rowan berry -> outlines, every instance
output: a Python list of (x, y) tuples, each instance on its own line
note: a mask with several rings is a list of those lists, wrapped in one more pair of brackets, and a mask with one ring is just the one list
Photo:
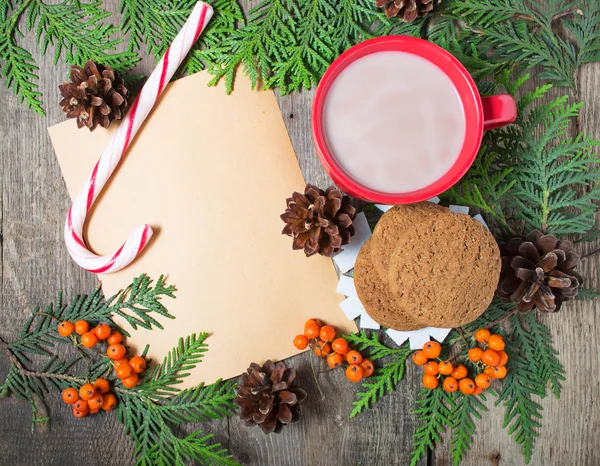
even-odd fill
[(459, 383), (454, 377), (450, 376), (449, 376), (444, 379), (443, 385), (443, 389), (448, 392), (455, 392), (457, 391), (459, 387)]
[(476, 395), (479, 395), (484, 390), (481, 387), (477, 386), (475, 386), (475, 390), (470, 394), (474, 396)]
[(502, 337), (502, 336), (494, 334), (489, 337), (488, 341), (488, 345), (492, 350), (499, 351), (503, 351), (505, 347), (505, 343)]
[(496, 378), (496, 374), (494, 374), (494, 368), (492, 367), (486, 367), (483, 371), (483, 373), (489, 377), (492, 381)]
[(478, 342), (482, 343), (487, 342), (489, 337), (490, 337), (491, 333), (488, 329), (483, 328), (478, 330), (475, 333), (475, 338)]
[(440, 344), (434, 341), (429, 341), (424, 344), (423, 349), (423, 353), (430, 359), (434, 359), (439, 357), (441, 353), (441, 349), (442, 349)]
[(333, 340), (331, 345), (333, 350), (334, 351), (342, 355), (346, 355), (347, 354), (349, 350), (349, 346), (346, 340), (345, 339), (340, 337)]
[(107, 339), (110, 335), (111, 334), (111, 330), (109, 326), (105, 323), (102, 323), (95, 327), (93, 331), (95, 333), (99, 340), (103, 340)]
[(319, 326), (315, 323), (307, 323), (304, 328), (304, 335), (310, 339), (317, 338), (319, 337), (320, 330)]
[(100, 410), (100, 408), (93, 408), (95, 409), (90, 408), (88, 414), (93, 415), (93, 414), (97, 414)]
[(343, 358), (341, 354), (335, 352), (330, 354), (327, 357), (327, 363), (330, 368), (336, 368), (341, 366), (343, 362)]
[(319, 330), (322, 326), (322, 322), (318, 319), (311, 318), (306, 321), (305, 325), (310, 324), (316, 324), (319, 328)]
[(104, 394), (108, 392), (109, 390), (109, 381), (103, 378), (99, 378), (93, 383), (94, 387), (99, 393)]
[(360, 366), (363, 370), (363, 377), (365, 378), (369, 377), (373, 374), (374, 370), (374, 368), (373, 364), (370, 360), (366, 359), (362, 359), (364, 360), (360, 363)]
[(58, 326), (57, 330), (60, 336), (67, 337), (71, 335), (75, 329), (75, 325), (71, 322), (67, 321), (62, 321)]
[(296, 348), (300, 350), (303, 350), (307, 348), (309, 341), (308, 337), (304, 335), (297, 335), (294, 339), (293, 343)]
[(88, 348), (92, 348), (93, 347), (98, 343), (98, 339), (96, 335), (91, 332), (87, 332), (82, 335), (81, 336), (81, 341), (82, 345)]
[(75, 332), (80, 335), (82, 335), (87, 332), (89, 331), (89, 325), (87, 321), (83, 320), (79, 320), (75, 322)]
[(435, 376), (438, 375), (439, 371), (439, 364), (435, 361), (428, 361), (423, 367), (425, 373), (431, 375)]
[(326, 325), (320, 328), (320, 339), (324, 341), (329, 342), (335, 339), (336, 333), (336, 332), (335, 328), (329, 325)]
[(89, 383), (85, 383), (87, 384), (82, 385), (79, 391), (80, 398), (86, 401), (91, 399), (94, 395), (96, 392), (96, 388), (91, 384)]
[(459, 388), (462, 393), (466, 395), (471, 395), (474, 391), (476, 386), (473, 380), (469, 378), (463, 378), (463, 379), (459, 381)]
[(90, 399), (87, 401), (91, 412), (92, 410), (98, 411), (101, 407), (103, 399), (103, 397), (101, 393), (97, 392), (95, 392), (94, 396)]
[(507, 372), (506, 366), (500, 365), (493, 368), (494, 374), (497, 379), (502, 379), (506, 376)]
[(87, 416), (89, 411), (89, 409), (88, 407), (88, 411), (84, 411), (76, 410), (74, 407), (73, 409), (73, 413), (74, 417), (79, 418), (83, 418)]
[(482, 388), (483, 389), (487, 388), (491, 385), (492, 381), (491, 377), (485, 373), (481, 373), (476, 376), (475, 381), (476, 385)]
[(357, 365), (361, 363), (363, 359), (362, 355), (357, 351), (356, 350), (352, 350), (350, 351), (349, 351), (346, 357), (348, 363), (352, 365)]
[(468, 350), (468, 357), (471, 362), (475, 363), (481, 360), (481, 356), (483, 352), (482, 348), (477, 347), (475, 347)]
[(118, 331), (114, 330), (109, 336), (108, 335), (107, 342), (109, 345), (118, 344), (122, 343), (123, 339), (123, 335)]
[(129, 364), (132, 368), (134, 373), (138, 374), (143, 373), (146, 368), (146, 361), (143, 357), (139, 356), (135, 356), (129, 360)]
[(412, 359), (415, 364), (419, 366), (421, 366), (425, 365), (428, 361), (428, 359), (424, 352), (420, 350), (416, 351), (412, 354)]
[(107, 411), (109, 411), (115, 408), (117, 403), (117, 400), (114, 394), (110, 393), (108, 393), (103, 396), (102, 407), (101, 405), (102, 410)]
[(67, 388), (62, 391), (62, 400), (67, 404), (73, 404), (79, 399), (79, 395), (77, 390), (75, 388), (69, 387), (71, 388)]
[(439, 384), (439, 380), (434, 375), (428, 374), (424, 374), (422, 377), (422, 383), (425, 388), (429, 389), (433, 389), (437, 388)]
[(490, 366), (495, 366), (499, 364), (500, 360), (500, 355), (495, 351), (491, 349), (487, 349), (489, 350), (485, 350), (482, 354), (481, 360), (485, 365)]
[(318, 340), (318, 341), (314, 348), (314, 351), (317, 356), (325, 358), (328, 355), (332, 352), (330, 344), (325, 342), (321, 340)]
[(113, 360), (117, 360), (121, 359), (125, 356), (126, 352), (126, 348), (123, 345), (119, 344), (109, 345), (106, 352), (109, 359)]
[(498, 364), (500, 366), (505, 366), (509, 359), (507, 353), (504, 351), (499, 351), (498, 353), (500, 357), (500, 360)]
[(451, 376), (458, 380), (465, 378), (468, 374), (467, 368), (464, 365), (460, 364), (459, 365), (455, 367), (451, 374)]
[(127, 388), (134, 388), (137, 384), (139, 380), (139, 376), (137, 374), (133, 373), (128, 377), (121, 380), (122, 384)]
[(439, 373), (443, 375), (450, 375), (454, 369), (453, 365), (449, 362), (451, 361), (446, 360), (439, 363), (438, 368)]
[(83, 400), (84, 399), (79, 399), (72, 405), (74, 410), (87, 413), (89, 411), (89, 407), (87, 401)]
[(121, 363), (123, 364), (119, 364), (116, 368), (116, 374), (117, 378), (122, 379), (124, 379), (131, 376), (133, 372), (133, 370), (131, 366), (127, 363), (128, 364)]
[(346, 377), (351, 381), (355, 383), (360, 381), (363, 377), (363, 369), (358, 365), (353, 364), (349, 366), (346, 370)]

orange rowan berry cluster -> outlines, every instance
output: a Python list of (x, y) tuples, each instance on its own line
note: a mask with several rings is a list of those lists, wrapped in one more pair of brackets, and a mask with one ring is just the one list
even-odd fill
[(107, 345), (106, 354), (109, 359), (113, 361), (116, 376), (126, 388), (133, 388), (138, 384), (139, 376), (146, 368), (146, 360), (140, 356), (135, 356), (130, 359), (126, 359), (127, 350), (123, 344), (123, 336), (119, 331), (113, 330), (105, 323), (99, 324), (91, 330), (88, 322), (84, 320), (79, 320), (74, 323), (67, 321), (61, 322), (58, 326), (58, 333), (65, 338), (71, 336), (74, 332), (80, 335), (81, 344), (87, 348), (92, 348), (101, 341), (106, 341)]
[(301, 350), (311, 347), (316, 355), (322, 358), (326, 358), (328, 366), (333, 369), (340, 367), (345, 363), (348, 365), (345, 373), (347, 378), (353, 382), (358, 382), (364, 378), (371, 376), (374, 371), (374, 367), (371, 361), (362, 357), (361, 353), (355, 350), (351, 350), (346, 340), (341, 337), (336, 338), (336, 330), (333, 326), (327, 325), (322, 325), (321, 321), (317, 319), (310, 319), (306, 321), (303, 334), (297, 335), (294, 339), (294, 346)]
[(73, 414), (76, 418), (82, 418), (90, 414), (96, 414), (101, 410), (108, 411), (112, 410), (116, 407), (117, 401), (115, 395), (109, 392), (109, 384), (108, 380), (99, 377), (93, 384), (87, 383), (81, 386), (79, 391), (75, 388), (71, 387), (67, 388), (62, 391), (62, 400), (67, 404), (72, 406)]
[(412, 358), (415, 364), (423, 367), (425, 373), (422, 379), (423, 387), (430, 389), (437, 388), (443, 375), (442, 388), (448, 392), (455, 392), (459, 390), (466, 395), (477, 395), (490, 386), (496, 378), (500, 379), (506, 377), (506, 369), (505, 365), (508, 360), (507, 354), (503, 351), (505, 345), (501, 335), (492, 335), (488, 329), (480, 329), (475, 334), (476, 339), (483, 347), (476, 346), (468, 351), (468, 359), (483, 370), (473, 378), (469, 378), (468, 369), (462, 364), (453, 365), (449, 360), (440, 360), (441, 345), (434, 341), (425, 342), (423, 349), (413, 353)]
[(475, 384), (483, 389), (488, 388), (495, 379), (503, 379), (507, 373), (506, 364), (508, 361), (508, 354), (504, 351), (505, 343), (501, 335), (492, 334), (488, 329), (483, 328), (476, 331), (474, 335), (476, 340), (480, 345), (469, 349), (468, 354), (468, 359), (483, 371), (475, 377)]

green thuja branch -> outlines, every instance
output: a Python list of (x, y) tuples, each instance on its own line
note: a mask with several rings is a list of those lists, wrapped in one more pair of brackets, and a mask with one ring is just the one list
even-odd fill
[(169, 424), (180, 424), (188, 422), (198, 423), (211, 419), (222, 419), (230, 414), (234, 408), (233, 401), (235, 395), (232, 382), (218, 383), (207, 387), (199, 386), (179, 392), (176, 387), (201, 360), (202, 354), (207, 350), (204, 341), (209, 334), (193, 335), (180, 339), (179, 343), (168, 355), (161, 364), (150, 370), (138, 387), (130, 390), (122, 390), (118, 392), (117, 417), (136, 445), (136, 454), (138, 458), (137, 465), (166, 464), (182, 465), (187, 464), (186, 459), (192, 459), (203, 464), (237, 464), (220, 445), (206, 443), (213, 437), (198, 431), (185, 438), (176, 437)]
[(514, 315), (510, 320), (512, 329), (510, 337), (512, 341), (505, 349), (509, 357), (507, 365), (507, 375), (503, 382), (496, 405), (502, 404), (506, 407), (503, 427), (508, 428), (508, 433), (512, 435), (516, 442), (521, 445), (521, 449), (527, 463), (530, 461), (536, 437), (540, 434), (536, 431), (540, 426), (542, 408), (534, 398), (544, 396), (543, 382), (536, 368), (535, 362), (531, 361), (526, 355), (527, 350), (531, 351), (533, 340), (529, 334), (522, 327), (519, 315)]
[[(180, 391), (176, 387), (201, 360), (207, 349), (205, 341), (208, 334), (193, 335), (180, 339), (179, 344), (167, 355), (162, 363), (150, 368), (141, 378), (141, 383), (133, 389), (127, 389), (117, 380), (112, 363), (104, 353), (105, 349), (99, 351), (82, 348), (76, 336), (60, 337), (57, 331), (58, 323), (65, 320), (72, 321), (83, 320), (108, 323), (113, 328), (117, 327), (112, 320), (112, 315), (118, 315), (134, 325), (150, 328), (160, 326), (152, 314), (173, 318), (161, 302), (163, 296), (174, 297), (175, 287), (166, 285), (162, 276), (155, 283), (144, 274), (133, 280), (132, 285), (105, 301), (98, 286), (89, 296), (76, 297), (69, 305), (64, 305), (62, 293), (58, 294), (57, 302), (48, 306), (42, 311), (36, 310), (26, 322), (19, 337), (9, 343), (0, 337), (0, 350), (8, 357), (9, 367), (6, 378), (0, 385), (0, 398), (13, 395), (28, 402), (32, 411), (32, 426), (46, 425), (49, 421), (43, 401), (51, 390), (59, 392), (68, 387), (78, 388), (101, 377), (108, 379), (117, 398), (116, 418), (124, 424), (126, 433), (130, 435), (136, 446), (137, 465), (160, 464), (186, 465), (191, 460), (201, 464), (237, 465), (220, 445), (212, 442), (212, 436), (196, 431), (186, 437), (180, 438), (173, 432), (172, 425), (187, 423), (200, 423), (210, 419), (222, 419), (232, 413), (235, 394), (232, 383), (219, 381), (209, 386), (200, 385)], [(54, 354), (56, 345), (61, 343), (69, 346), (76, 356), (65, 359)]]
[(466, 453), (470, 448), (471, 440), (475, 430), (474, 418), (481, 419), (481, 412), (487, 412), (488, 410), (481, 400), (487, 401), (485, 395), (474, 396), (458, 394), (455, 398), (453, 407), (451, 424), (452, 434), (450, 442), (450, 449), (454, 466), (458, 466)]
[(380, 342), (376, 332), (372, 332), (370, 337), (363, 331), (360, 333), (347, 335), (346, 338), (351, 345), (360, 351), (365, 351), (369, 358), (372, 362), (381, 360), (385, 358), (388, 361), (380, 368), (376, 368), (374, 374), (363, 381), (361, 389), (357, 394), (358, 399), (352, 403), (354, 407), (350, 415), (351, 418), (356, 416), (364, 410), (369, 408), (387, 393), (392, 392), (403, 377), (406, 364), (406, 360), (411, 353), (411, 351), (407, 343), (397, 348), (389, 348)]
[(416, 403), (418, 408), (412, 413), (418, 417), (419, 425), (413, 437), (413, 450), (411, 454), (410, 466), (415, 466), (423, 456), (427, 454), (428, 449), (433, 449), (436, 442), (440, 442), (440, 435), (446, 426), (451, 425), (451, 418), (454, 407), (454, 403), (449, 394), (439, 387), (437, 389), (431, 390), (425, 388), (420, 391)]
[(130, 70), (139, 59), (133, 52), (117, 52), (118, 46), (123, 41), (113, 38), (118, 29), (104, 22), (111, 14), (102, 9), (102, 2), (96, 1), (64, 0), (56, 5), (39, 0), (24, 0), (17, 2), (6, 0), (0, 0), (0, 62), (2, 66), (0, 76), (5, 77), (6, 87), (12, 87), (20, 102), (40, 114), (45, 115), (37, 82), (38, 69), (30, 52), (19, 46), (17, 41), (24, 36), (22, 31), (34, 33), (43, 56), (49, 48), (54, 47), (54, 65), (62, 57), (69, 63), (83, 65), (89, 58), (124, 72)]
[[(580, 6), (573, 2), (554, 1), (544, 2), (529, 2), (514, 0), (490, 0), (482, 1), (450, 0), (451, 15), (457, 19), (461, 19), (469, 30), (478, 36), (483, 47), (495, 57), (499, 57), (505, 62), (529, 69), (541, 65), (540, 78), (552, 81), (561, 86), (575, 87), (574, 73), (582, 63), (599, 60), (600, 54), (600, 8), (597, 2), (580, 2)], [(555, 27), (557, 22), (561, 22), (568, 29), (572, 31), (575, 39), (574, 43), (558, 35)]]

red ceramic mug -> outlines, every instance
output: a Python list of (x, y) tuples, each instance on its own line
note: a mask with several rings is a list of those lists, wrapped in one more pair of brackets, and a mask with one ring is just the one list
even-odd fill
[[(317, 88), (312, 115), (312, 126), (314, 142), (322, 163), (335, 183), (345, 192), (352, 196), (381, 204), (409, 204), (429, 199), (445, 191), (458, 182), (471, 166), (479, 150), (484, 131), (507, 125), (515, 121), (517, 115), (516, 104), (511, 95), (499, 95), (482, 98), (471, 76), (461, 63), (452, 55), (437, 45), (421, 39), (404, 36), (389, 36), (367, 40), (351, 48), (337, 58), (325, 73)], [(449, 78), (457, 93), (462, 104), (466, 129), (463, 145), (454, 164), (441, 178), (425, 187), (414, 191), (398, 193), (381, 192), (357, 182), (343, 169), (330, 149), (324, 128), (324, 107), (330, 88), (342, 71), (358, 59), (379, 52), (389, 52), (400, 51), (416, 55), (437, 66)]]

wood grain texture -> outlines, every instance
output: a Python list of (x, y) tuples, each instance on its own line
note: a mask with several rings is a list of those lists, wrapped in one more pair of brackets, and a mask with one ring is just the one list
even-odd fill
[[(54, 67), (50, 56), (40, 57), (32, 34), (19, 42), (33, 53), (40, 68), (40, 86), (45, 95), (47, 118), (43, 118), (23, 108), (8, 90), (0, 88), (0, 135), (2, 142), (0, 149), (0, 221), (1, 337), (8, 339), (15, 338), (23, 322), (35, 307), (45, 305), (59, 288), (65, 289), (68, 296), (90, 292), (96, 284), (96, 277), (83, 271), (71, 261), (62, 241), (63, 220), (70, 201), (45, 128), (64, 119), (58, 105), (57, 86), (66, 77), (69, 67), (62, 61)], [(211, 433), (243, 464), (264, 466), (337, 465), (408, 465), (415, 420), (411, 413), (419, 386), (420, 372), (410, 364), (405, 379), (394, 392), (356, 419), (347, 418), (358, 387), (349, 383), (340, 372), (321, 374), (320, 381), (325, 397), (322, 401), (311, 374), (308, 356), (304, 354), (288, 360), (290, 365), (297, 368), (299, 381), (310, 393), (302, 412), (302, 422), (284, 429), (280, 435), (265, 436), (257, 429), (246, 428), (235, 418), (182, 428), (181, 435), (199, 428)], [(581, 337), (593, 342), (600, 337), (600, 323), (596, 313), (597, 302), (579, 302), (565, 308), (561, 315), (546, 317), (568, 372), (562, 400), (548, 398), (542, 401), (545, 417), (532, 465), (599, 465), (600, 457), (593, 436), (600, 426), (600, 414), (595, 404), (600, 395), (600, 388), (594, 375), (600, 373), (598, 348), (592, 343), (581, 352)], [(52, 419), (51, 427), (43, 433), (32, 432), (28, 405), (13, 397), (2, 401), (0, 412), (0, 465), (126, 465), (134, 463), (132, 444), (112, 415), (75, 420), (54, 393), (48, 400), (48, 409)], [(315, 155), (310, 128), (310, 114), (314, 90), (277, 98), (301, 167), (307, 181), (324, 187), (331, 183)], [(502, 409), (496, 408), (479, 423), (472, 450), (462, 464), (469, 465), (496, 464), (494, 458), (501, 458), (499, 464), (516, 465), (524, 463), (518, 447), (502, 428)], [(581, 119), (582, 127), (588, 134), (600, 138), (597, 122), (600, 116), (600, 65), (590, 65), (581, 70), (579, 82), (580, 97), (587, 103)], [(585, 261), (581, 272), (591, 279), (587, 286), (600, 287), (597, 271), (599, 255)], [(449, 464), (448, 443), (442, 443), (428, 462), (437, 466)], [(147, 75), (154, 66), (154, 59), (145, 57), (137, 69)], [(0, 377), (6, 376), (7, 360), (0, 354)], [(116, 11), (118, 0), (105, 1), (107, 9)]]

